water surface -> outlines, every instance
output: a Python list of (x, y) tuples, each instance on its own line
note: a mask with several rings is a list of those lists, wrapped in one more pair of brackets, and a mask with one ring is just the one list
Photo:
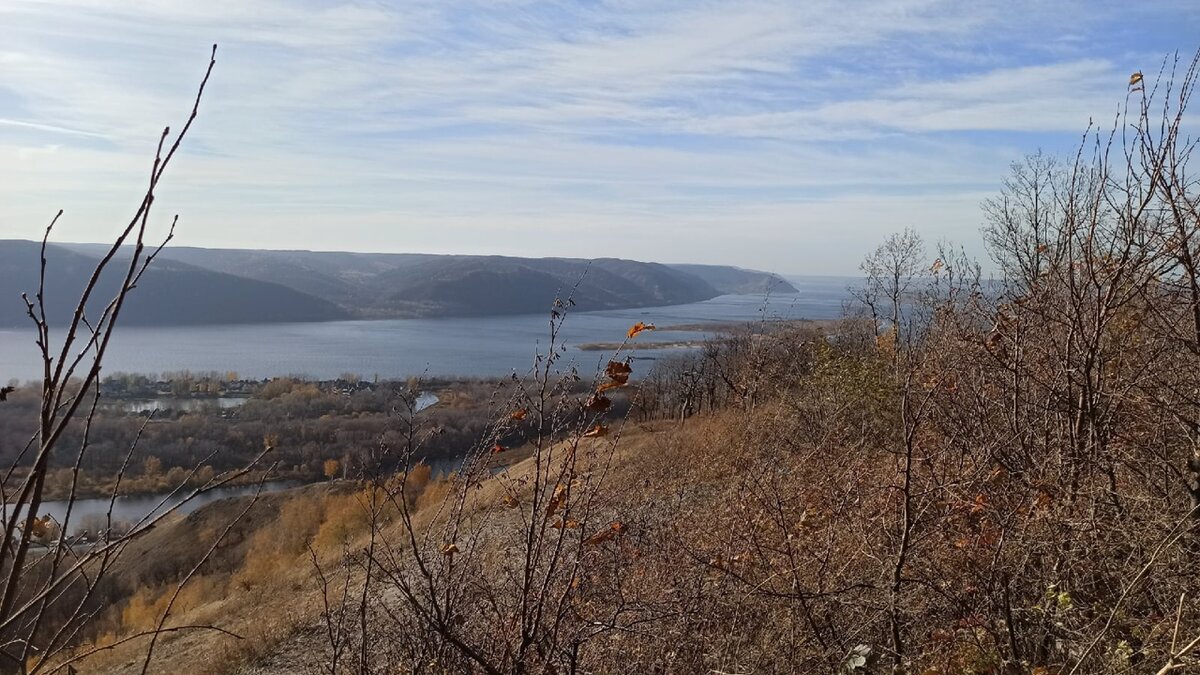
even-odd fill
[[(159, 373), (177, 370), (235, 372), (243, 379), (295, 375), (328, 380), (346, 373), (386, 379), (414, 376), (501, 376), (530, 369), (536, 353), (546, 351), (549, 341), (548, 314), (487, 317), (185, 327), (119, 327), (105, 357), (105, 372)], [(801, 292), (796, 295), (727, 295), (703, 302), (662, 307), (573, 313), (568, 316), (558, 342), (567, 347), (566, 357), (584, 370), (593, 369), (608, 357), (602, 352), (582, 352), (573, 347), (587, 342), (620, 342), (629, 326), (640, 320), (660, 326), (717, 322), (742, 323), (774, 319), (824, 319), (840, 317), (848, 280), (840, 278), (807, 278), (795, 282)], [(29, 380), (39, 376), (32, 330), (0, 329), (0, 383), (12, 379)], [(696, 339), (695, 332), (659, 331), (639, 339), (670, 341)], [(670, 350), (635, 352), (635, 359), (655, 358)]]
[[(220, 487), (183, 502), (192, 489), (182, 489), (175, 493), (121, 496), (112, 503), (112, 523), (117, 524), (133, 524), (177, 506), (177, 513), (187, 514), (203, 506), (222, 499), (255, 494), (259, 488), (257, 484)], [(85, 529), (93, 532), (106, 524), (110, 501), (109, 497), (77, 499), (71, 512), (71, 521), (68, 526), (69, 534), (75, 534)], [(65, 518), (68, 504), (66, 500), (44, 501), (38, 510), (39, 515), (51, 515), (56, 523), (62, 523)], [(270, 481), (262, 484), (263, 493), (300, 485), (293, 481)], [(5, 513), (11, 512), (11, 506)]]

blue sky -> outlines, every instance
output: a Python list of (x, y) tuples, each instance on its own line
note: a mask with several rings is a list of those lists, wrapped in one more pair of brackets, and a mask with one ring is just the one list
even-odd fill
[(136, 204), (160, 126), (183, 121), (212, 43), (219, 43), (218, 64), (195, 128), (159, 196), (159, 226), (179, 212), (178, 245), (336, 250), (624, 257), (672, 262), (728, 263), (789, 273), (852, 273), (863, 255), (889, 232), (913, 226), (931, 241), (951, 239), (979, 251), (980, 201), (995, 194), (1011, 162), (1035, 150), (1069, 154), (1091, 119), (1110, 125), (1135, 70), (1154, 71), (1176, 49), (1190, 56), (1200, 35), (1200, 3), (1143, 1), (1138, 3), (904, 0), (877, 2), (595, 0), (584, 2), (522, 0), (377, 2), (0, 0), (0, 237), (37, 238), (56, 209), (65, 208), (59, 239), (91, 242), (108, 238)]

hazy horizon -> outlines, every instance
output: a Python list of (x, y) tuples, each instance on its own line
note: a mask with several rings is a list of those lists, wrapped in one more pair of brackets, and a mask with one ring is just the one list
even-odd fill
[(1166, 54), (1195, 50), (1200, 7), (1169, 3), (956, 3), (920, 0), (855, 5), (758, 1), (733, 5), (680, 2), (215, 2), (204, 6), (172, 0), (127, 4), (73, 0), (11, 0), (0, 6), (0, 156), (0, 236), (38, 239), (56, 209), (66, 209), (55, 239), (105, 242), (136, 205), (159, 130), (182, 124), (214, 42), (218, 62), (194, 128), (159, 194), (157, 232), (178, 212), (177, 246), (633, 259), (732, 265), (784, 274), (853, 275), (863, 255), (889, 232), (913, 226), (930, 242), (951, 239), (979, 254), (980, 201), (997, 193), (1010, 163), (1035, 150), (1068, 155), (1091, 122), (1105, 128), (1125, 100), (1132, 71), (1157, 72)]
[[(344, 249), (286, 248), (281, 247), (253, 248), (241, 246), (190, 246), (178, 245), (173, 242), (167, 245), (172, 248), (201, 248), (218, 250), (249, 251), (303, 252), (310, 253), (405, 255), (409, 254), (447, 256), (492, 256), (541, 259), (550, 258), (591, 259), (585, 256), (566, 256), (548, 255), (544, 256), (477, 253), (429, 253), (413, 251), (359, 250)], [(853, 279), (862, 276), (856, 273), (838, 274), (822, 274), (763, 269), (744, 266), (711, 263), (715, 266), (730, 266), (755, 271), (767, 272), (785, 278), (840, 278)], [(666, 259), (661, 260), (640, 256), (623, 256), (622, 259), (673, 266), (680, 265), (705, 264)], [(66, 246), (111, 246), (111, 242), (91, 241), (67, 241), (53, 238), (47, 243)], [(33, 242), (38, 243), (41, 239), (15, 238), (10, 240)], [(0, 237), (0, 242), (6, 240)]]

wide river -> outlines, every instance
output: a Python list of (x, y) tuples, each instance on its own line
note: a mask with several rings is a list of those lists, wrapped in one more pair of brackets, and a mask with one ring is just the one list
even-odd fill
[[(159, 373), (177, 370), (235, 372), (245, 379), (297, 375), (324, 380), (351, 372), (365, 377), (398, 378), (424, 374), (432, 376), (495, 376), (528, 371), (537, 351), (545, 351), (549, 338), (548, 315), (519, 315), (515, 316), (176, 327), (119, 327), (105, 357), (105, 372)], [(790, 295), (728, 295), (697, 303), (661, 307), (571, 313), (567, 318), (559, 340), (568, 347), (567, 357), (585, 371), (596, 367), (605, 357), (603, 353), (577, 350), (577, 345), (590, 342), (620, 342), (629, 326), (639, 320), (661, 326), (716, 322), (743, 323), (769, 319), (824, 319), (840, 317), (850, 279), (835, 277), (802, 277), (791, 280), (801, 293)], [(11, 379), (30, 380), (39, 376), (32, 330), (0, 329), (0, 384)], [(694, 332), (657, 331), (638, 340), (688, 340), (703, 336)], [(670, 350), (636, 351), (635, 358), (654, 358)]]

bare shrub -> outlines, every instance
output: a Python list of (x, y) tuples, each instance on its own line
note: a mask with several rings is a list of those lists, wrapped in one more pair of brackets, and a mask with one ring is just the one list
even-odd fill
[[(62, 213), (55, 216), (42, 239), (39, 287), (23, 297), (35, 331), (43, 370), (36, 409), (37, 431), (13, 460), (0, 484), (0, 503), (6, 516), (0, 549), (0, 637), (0, 669), (23, 673), (65, 668), (88, 653), (113, 645), (83, 647), (98, 613), (103, 583), (127, 546), (175, 510), (165, 509), (124, 527), (112, 520), (113, 504), (129, 469), (138, 438), (130, 445), (109, 496), (109, 508), (103, 524), (89, 524), (94, 536), (88, 543), (58, 541), (39, 547), (51, 520), (40, 514), (50, 481), (68, 482), (66, 514), (57, 526), (68, 535), (73, 531), (81, 465), (92, 449), (91, 436), (100, 396), (99, 380), (105, 353), (112, 339), (125, 302), (174, 231), (175, 218), (163, 243), (150, 245), (147, 236), (158, 187), (197, 114), (199, 104), (215, 62), (215, 47), (187, 121), (173, 139), (168, 128), (160, 136), (141, 203), (96, 265), (65, 326), (51, 326), (43, 282), (52, 270), (46, 256), (48, 241)], [(214, 476), (197, 488), (184, 487), (199, 469), (199, 464), (190, 471), (168, 473), (173, 498), (182, 495), (183, 502), (243, 475), (245, 470)], [(146, 664), (151, 660), (155, 638), (165, 627), (166, 620), (185, 580), (167, 602), (141, 606), (159, 612), (140, 637), (147, 637)], [(51, 467), (50, 460), (55, 455), (73, 458), (69, 477)], [(105, 295), (110, 285), (116, 289), (111, 296)]]

